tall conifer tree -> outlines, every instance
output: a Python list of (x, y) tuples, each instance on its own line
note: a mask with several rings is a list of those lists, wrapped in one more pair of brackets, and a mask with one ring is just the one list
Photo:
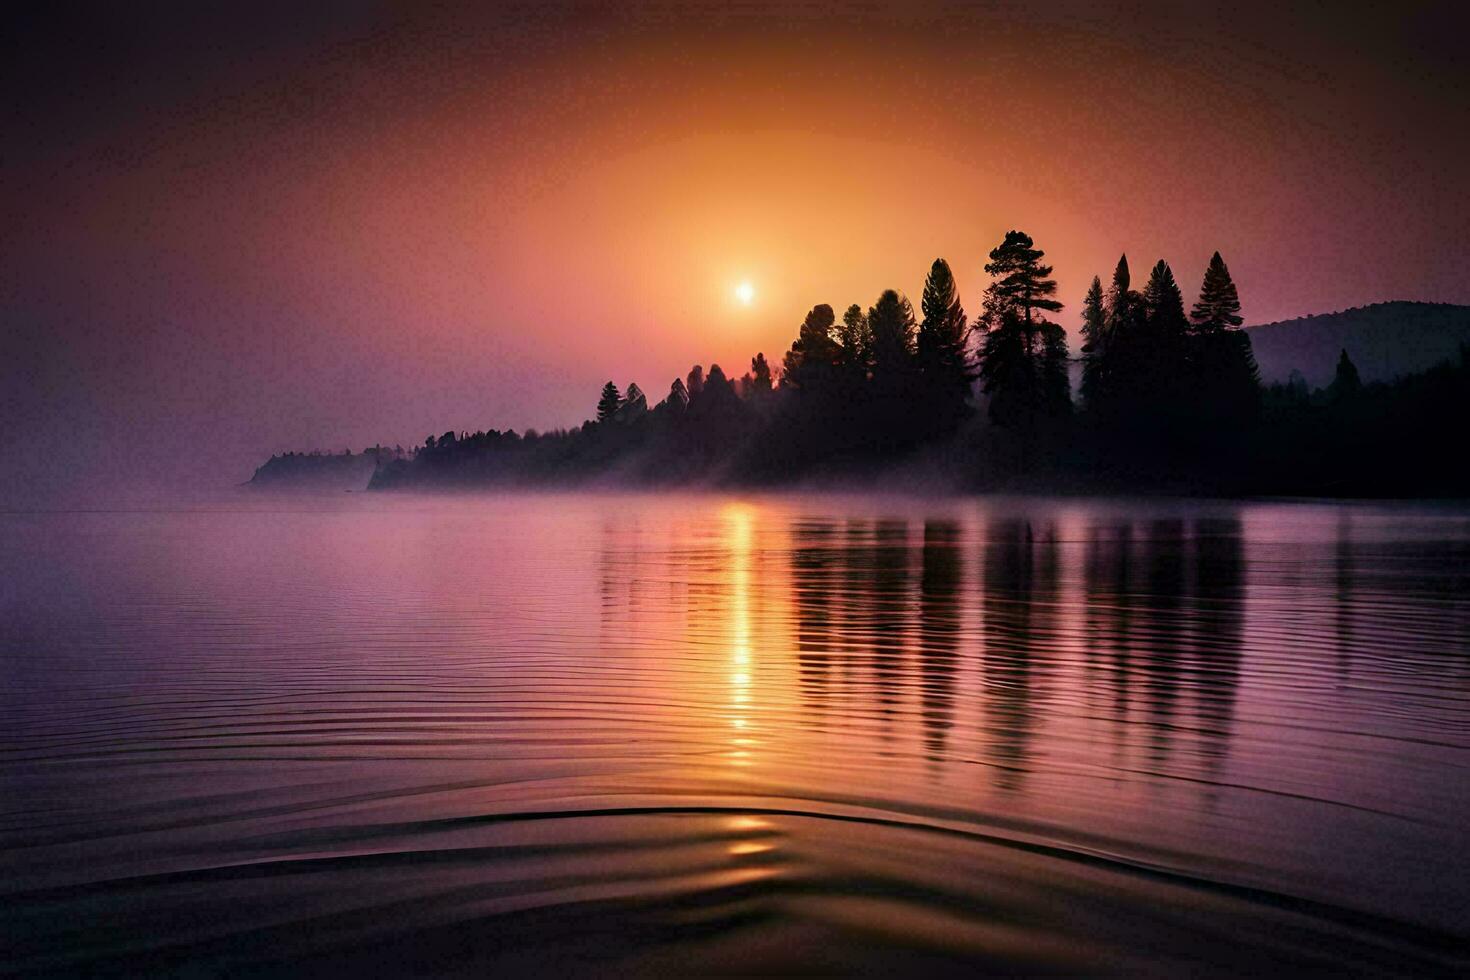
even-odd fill
[(798, 337), (783, 359), (783, 384), (800, 389), (814, 390), (824, 387), (831, 378), (838, 354), (838, 345), (832, 335), (835, 318), (831, 305), (818, 304), (810, 310), (800, 327)]
[(763, 353), (759, 353), (752, 359), (751, 374), (753, 391), (759, 396), (772, 390), (773, 385), (771, 369)]
[(1059, 325), (1047, 319), (1045, 314), (1059, 311), (1063, 305), (1052, 297), (1057, 290), (1051, 267), (1042, 263), (1044, 254), (1024, 232), (1008, 231), (1002, 243), (990, 252), (985, 271), (995, 278), (985, 293), (982, 322), (985, 334), (980, 353), (980, 375), (983, 389), (991, 398), (989, 413), (992, 420), (1001, 425), (1029, 425), (1043, 417), (1064, 414), (1070, 407), (1065, 334)]
[(838, 331), (840, 361), (845, 376), (855, 384), (865, 382), (871, 366), (872, 346), (872, 335), (865, 312), (859, 304), (851, 304), (843, 314), (842, 323)]
[(1241, 307), (1236, 287), (1220, 254), (1217, 250), (1212, 256), (1204, 277), (1199, 298), (1192, 309), (1190, 318), (1197, 332), (1216, 332), (1239, 326), (1244, 322), (1240, 314)]
[(1259, 405), (1259, 374), (1248, 334), (1239, 328), (1243, 321), (1238, 293), (1225, 263), (1217, 250), (1212, 256), (1203, 278), (1199, 298), (1192, 308), (1189, 353), (1191, 388), (1190, 393), (1203, 435), (1220, 435), (1239, 429), (1255, 416)]
[(868, 311), (867, 319), (872, 338), (874, 380), (884, 385), (897, 382), (908, 374), (913, 356), (916, 324), (913, 311), (909, 301), (895, 290), (885, 291)]
[(1127, 310), (1136, 294), (1131, 291), (1131, 277), (1126, 254), (1123, 254), (1116, 265), (1106, 299), (1108, 314), (1116, 326), (1119, 320), (1126, 316)]
[(951, 426), (962, 418), (966, 411), (972, 374), (968, 351), (969, 326), (950, 267), (944, 259), (936, 259), (925, 282), (921, 302), (922, 320), (918, 330), (916, 350), (917, 364), (924, 386), (924, 398), (938, 429)]
[(615, 415), (621, 403), (621, 399), (619, 389), (612, 381), (608, 381), (603, 388), (597, 407), (597, 418), (599, 422), (607, 422)]
[(1361, 377), (1356, 367), (1349, 357), (1347, 351), (1343, 348), (1336, 366), (1335, 376), (1328, 389), (1329, 398), (1335, 403), (1350, 399), (1356, 396), (1362, 389)]
[(1171, 269), (1165, 261), (1160, 259), (1153, 268), (1143, 294), (1148, 323), (1155, 342), (1173, 342), (1183, 338), (1189, 326), (1185, 316), (1182, 295)]
[(1081, 392), (1084, 403), (1091, 409), (1106, 386), (1105, 375), (1107, 364), (1108, 318), (1102, 286), (1099, 277), (1094, 277), (1084, 300), (1082, 315), (1082, 349), (1083, 369)]
[(1144, 330), (1135, 353), (1138, 359), (1137, 370), (1129, 380), (1135, 387), (1129, 396), (1140, 414), (1133, 421), (1144, 426), (1147, 431), (1168, 439), (1171, 444), (1188, 434), (1191, 423), (1188, 417), (1194, 392), (1189, 373), (1189, 325), (1185, 315), (1182, 295), (1168, 262), (1160, 259), (1152, 269), (1142, 295), (1142, 315)]

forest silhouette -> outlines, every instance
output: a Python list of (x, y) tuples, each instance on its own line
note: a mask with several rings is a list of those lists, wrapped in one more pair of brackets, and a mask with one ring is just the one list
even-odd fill
[(759, 352), (740, 378), (697, 364), (653, 405), (637, 384), (602, 386), (593, 418), (571, 431), (447, 431), (410, 450), (377, 448), (373, 489), (520, 484), (747, 485), (865, 483), (880, 476), (912, 484), (966, 489), (1340, 495), (1453, 495), (1470, 493), (1470, 468), (1462, 454), (1445, 452), (1443, 429), (1464, 420), (1470, 361), (1464, 348), (1457, 360), (1390, 383), (1364, 384), (1344, 349), (1333, 384), (1313, 392), (1298, 375), (1284, 384), (1263, 387), (1243, 322), (1239, 294), (1221, 254), (1213, 254), (1189, 311), (1169, 263), (1158, 260), (1138, 290), (1124, 255), (1106, 284), (1094, 276), (1081, 307), (1079, 356), (1070, 354), (1051, 266), (1028, 234), (1010, 230), (988, 256), (981, 309), (972, 317), (964, 310), (950, 264), (936, 258), (924, 283), (918, 311), (899, 290), (885, 289), (869, 307), (813, 305), (777, 369)]

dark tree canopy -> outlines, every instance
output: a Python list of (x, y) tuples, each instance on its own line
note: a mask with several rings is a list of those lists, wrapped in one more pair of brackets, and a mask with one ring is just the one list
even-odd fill
[(1220, 254), (1217, 250), (1212, 256), (1204, 277), (1199, 298), (1191, 310), (1190, 318), (1196, 330), (1202, 332), (1215, 332), (1239, 326), (1244, 322), (1240, 314), (1241, 307), (1236, 287)]
[(1143, 294), (1147, 317), (1155, 342), (1174, 342), (1183, 337), (1188, 326), (1184, 311), (1182, 293), (1168, 264), (1161, 258), (1153, 268)]
[(1126, 350), (1143, 327), (1144, 302), (1142, 296), (1131, 288), (1131, 277), (1126, 254), (1121, 256), (1115, 268), (1105, 299), (1107, 330), (1110, 343)]
[(1179, 410), (1188, 388), (1188, 323), (1185, 317), (1182, 294), (1169, 265), (1162, 258), (1153, 266), (1142, 293), (1118, 292), (1117, 297), (1122, 318), (1117, 324), (1108, 364), (1108, 408), (1119, 431), (1132, 430), (1140, 441), (1172, 443), (1179, 440), (1189, 429)]
[(645, 395), (636, 383), (630, 382), (626, 389), (617, 412), (618, 421), (626, 422), (633, 421), (647, 411), (648, 407)]
[(1116, 317), (1127, 305), (1132, 295), (1131, 290), (1131, 277), (1126, 254), (1121, 255), (1113, 274), (1107, 297), (1107, 304), (1110, 315)]
[(757, 353), (751, 363), (751, 386), (753, 391), (759, 394), (770, 392), (773, 387), (772, 371), (763, 353)]
[(689, 400), (688, 390), (683, 380), (676, 377), (671, 384), (669, 394), (664, 403), (676, 411), (681, 412), (687, 407)]
[(968, 348), (969, 327), (950, 266), (943, 258), (935, 260), (925, 282), (921, 300), (922, 319), (918, 329), (916, 349), (917, 366), (922, 382), (921, 407), (932, 421), (934, 432), (950, 429), (966, 415), (973, 375)]
[(868, 325), (872, 338), (873, 373), (875, 378), (892, 382), (907, 373), (914, 350), (915, 320), (912, 308), (908, 300), (895, 290), (890, 289), (883, 292), (867, 314)]
[(1344, 347), (1340, 352), (1334, 378), (1328, 389), (1329, 398), (1335, 403), (1356, 397), (1363, 387), (1359, 372)]
[(800, 328), (799, 338), (805, 358), (817, 363), (828, 364), (835, 360), (836, 344), (832, 336), (832, 330), (835, 323), (835, 315), (831, 306), (827, 304), (817, 304), (808, 314)]
[(608, 422), (617, 412), (621, 403), (621, 397), (618, 388), (612, 381), (608, 381), (603, 387), (597, 407), (597, 421), (602, 422)]
[(865, 313), (859, 304), (851, 304), (844, 312), (841, 325), (838, 329), (839, 355), (840, 364), (848, 378), (858, 382), (865, 381), (871, 368), (872, 348), (872, 333)]
[[(896, 453), (923, 437), (924, 427), (916, 422), (921, 413), (916, 399), (918, 374), (915, 363), (915, 316), (909, 301), (898, 291), (890, 289), (884, 291), (868, 311), (866, 319), (872, 337), (870, 379), (863, 383), (852, 412), (844, 412), (839, 408), (829, 413), (837, 416), (848, 415), (859, 425), (865, 452)], [(842, 392), (845, 400), (853, 400), (848, 391), (859, 384), (855, 376), (843, 381)]]
[[(1049, 318), (1062, 308), (1044, 254), (1026, 234), (1013, 230), (988, 254), (990, 279), (979, 318), (967, 318), (950, 264), (940, 259), (927, 268), (918, 318), (898, 290), (885, 290), (867, 311), (850, 304), (839, 320), (829, 304), (814, 305), (801, 324), (781, 381), (761, 352), (736, 384), (717, 366), (694, 367), (651, 412), (638, 384), (603, 386), (595, 418), (575, 429), (543, 433), (446, 431), (406, 454), (376, 448), (375, 486), (405, 486), (420, 482), (558, 481), (609, 477), (676, 484), (734, 480), (762, 483), (809, 477), (862, 478), (907, 457), (921, 464), (916, 473), (957, 479), (956, 485), (1156, 489), (1187, 492), (1328, 492), (1405, 489), (1470, 493), (1470, 462), (1432, 448), (1447, 419), (1462, 418), (1470, 379), (1470, 355), (1410, 378), (1366, 386), (1345, 350), (1330, 388), (1313, 390), (1297, 371), (1290, 382), (1262, 391), (1237, 292), (1218, 253), (1211, 257), (1190, 315), (1168, 262), (1154, 264), (1143, 291), (1134, 290), (1126, 256), (1117, 261), (1110, 287), (1092, 277), (1081, 303), (1082, 412), (1071, 414), (1066, 334)], [(986, 419), (971, 412), (973, 373), (988, 401)], [(972, 326), (980, 350), (968, 348)]]
[(828, 382), (837, 359), (838, 347), (832, 335), (835, 318), (831, 305), (819, 304), (811, 309), (800, 326), (798, 336), (783, 359), (783, 384), (800, 389), (818, 388)]
[(921, 358), (937, 358), (942, 351), (962, 348), (967, 334), (967, 319), (950, 266), (943, 258), (935, 260), (925, 281), (921, 299), (922, 320), (919, 327), (917, 348)]
[(1154, 264), (1142, 293), (1132, 290), (1126, 255), (1120, 259), (1106, 294), (1096, 279), (1083, 302), (1083, 400), (1092, 429), (1109, 457), (1138, 475), (1154, 467), (1166, 473), (1209, 457), (1213, 466), (1227, 467), (1239, 448), (1238, 435), (1254, 420), (1259, 401), (1259, 382), (1248, 336), (1239, 329), (1239, 301), (1223, 262), (1216, 253), (1206, 274), (1193, 322), (1185, 314), (1182, 292), (1170, 266), (1163, 259)]
[(1107, 317), (1104, 294), (1099, 277), (1094, 276), (1084, 299), (1082, 313), (1082, 334), (1084, 341), (1082, 348), (1084, 353), (1101, 353), (1106, 345)]
[(1058, 418), (1070, 412), (1070, 386), (1067, 371), (1068, 356), (1064, 330), (1044, 315), (1061, 309), (1063, 304), (1051, 298), (1056, 290), (1051, 267), (1041, 262), (1044, 254), (1024, 232), (1012, 230), (992, 252), (984, 270), (995, 278), (986, 290), (981, 323), (985, 332), (979, 355), (981, 388), (990, 397), (989, 416), (997, 425), (1028, 429), (1047, 419)]
[(1010, 312), (1027, 325), (1036, 320), (1038, 312), (1056, 312), (1062, 309), (1062, 304), (1053, 298), (1057, 288), (1055, 280), (1051, 279), (1052, 267), (1041, 262), (1045, 252), (1035, 248), (1032, 238), (1023, 232), (1012, 230), (1006, 234), (1003, 242), (989, 253), (990, 260), (983, 270), (995, 279), (986, 291), (984, 308), (987, 318), (999, 319)]
[(1180, 396), (1200, 437), (1207, 443), (1219, 432), (1238, 432), (1255, 420), (1259, 407), (1260, 386), (1258, 370), (1248, 335), (1238, 327), (1243, 323), (1237, 290), (1218, 251), (1213, 254), (1204, 274), (1199, 297), (1192, 310), (1187, 355), (1189, 389)]
[(1107, 366), (1108, 326), (1108, 314), (1100, 278), (1095, 276), (1084, 299), (1082, 314), (1082, 346), (1083, 372), (1081, 386), (1081, 393), (1084, 404), (1090, 407), (1095, 403), (1106, 386), (1104, 377)]
[(1084, 395), (1087, 408), (1094, 418), (1110, 418), (1115, 425), (1130, 412), (1136, 412), (1148, 384), (1146, 363), (1150, 353), (1145, 316), (1146, 308), (1142, 295), (1132, 289), (1129, 265), (1126, 254), (1120, 257), (1103, 300), (1104, 325), (1102, 335), (1105, 339), (1101, 348), (1086, 353), (1084, 364)]

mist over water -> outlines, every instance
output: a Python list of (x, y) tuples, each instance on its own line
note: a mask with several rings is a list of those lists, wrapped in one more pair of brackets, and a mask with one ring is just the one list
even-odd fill
[(1267, 968), (1463, 972), (1470, 908), (1470, 512), (1460, 506), (621, 494), (240, 496), (207, 503), (106, 512), (1, 514), (0, 925), (5, 969), (251, 971), (941, 970), (1220, 972)]

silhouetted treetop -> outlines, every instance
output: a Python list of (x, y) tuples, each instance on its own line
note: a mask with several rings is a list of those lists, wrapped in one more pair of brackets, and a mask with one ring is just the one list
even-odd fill
[(1032, 238), (1023, 232), (1013, 230), (1007, 233), (1002, 243), (989, 253), (990, 260), (983, 269), (995, 279), (986, 290), (985, 311), (987, 319), (997, 319), (1012, 311), (1022, 320), (1029, 322), (1035, 318), (1037, 311), (1055, 312), (1062, 309), (1062, 304), (1051, 298), (1056, 292), (1056, 281), (1051, 279), (1052, 267), (1041, 262), (1045, 252), (1035, 248)]
[(1126, 252), (1120, 258), (1115, 268), (1111, 282), (1110, 297), (1110, 305), (1115, 305), (1118, 298), (1126, 295), (1131, 287), (1131, 277)]
[(844, 312), (838, 334), (840, 363), (850, 377), (859, 381), (864, 380), (871, 365), (872, 347), (872, 333), (865, 313), (859, 304), (851, 304)]
[(922, 320), (918, 328), (916, 358), (923, 385), (916, 407), (921, 408), (931, 421), (929, 435), (952, 429), (967, 414), (971, 382), (974, 378), (968, 348), (969, 328), (950, 266), (941, 258), (935, 260), (926, 279), (921, 300)]
[(1212, 332), (1240, 326), (1243, 322), (1240, 312), (1241, 308), (1236, 287), (1220, 254), (1217, 250), (1212, 256), (1204, 277), (1199, 298), (1191, 310), (1190, 318), (1196, 330), (1203, 332)]
[(883, 292), (866, 316), (872, 338), (874, 378), (892, 379), (906, 372), (913, 354), (916, 325), (913, 310), (908, 300), (895, 290), (890, 289)]
[(610, 379), (603, 387), (597, 406), (597, 421), (606, 422), (613, 418), (621, 404), (621, 399), (619, 389)]
[(1084, 299), (1082, 311), (1082, 325), (1081, 334), (1084, 340), (1081, 351), (1085, 354), (1100, 354), (1106, 345), (1107, 325), (1107, 316), (1103, 291), (1099, 277), (1094, 276)]
[(809, 311), (800, 327), (798, 336), (783, 359), (783, 383), (799, 389), (819, 386), (828, 375), (837, 358), (838, 347), (833, 335), (835, 316), (830, 305), (818, 304)]
[[(1152, 266), (1142, 293), (1133, 288), (1127, 256), (1120, 256), (1109, 285), (1092, 276), (1081, 304), (1082, 413), (1073, 417), (1066, 334), (1050, 317), (1062, 308), (1045, 254), (1026, 233), (1012, 229), (989, 253), (981, 316), (967, 316), (951, 265), (940, 257), (926, 271), (918, 313), (899, 290), (885, 290), (867, 310), (853, 303), (838, 318), (829, 304), (815, 304), (801, 321), (779, 377), (762, 351), (735, 383), (718, 365), (694, 366), (651, 411), (638, 383), (602, 385), (594, 422), (546, 434), (447, 430), (407, 456), (373, 447), (376, 486), (616, 479), (673, 484), (813, 478), (860, 479), (904, 457), (963, 486), (1133, 489), (1197, 492), (1341, 491), (1337, 488), (1421, 486), (1470, 492), (1470, 465), (1454, 470), (1460, 457), (1430, 448), (1446, 423), (1461, 420), (1470, 386), (1470, 358), (1397, 383), (1366, 385), (1344, 348), (1330, 388), (1313, 388), (1297, 373), (1290, 384), (1261, 392), (1250, 332), (1241, 328), (1240, 297), (1219, 252), (1212, 256), (1189, 316), (1172, 268), (1162, 259)], [(974, 418), (977, 377), (989, 421)], [(1439, 483), (1402, 481), (1399, 472), (1430, 474)], [(1367, 358), (1372, 346), (1333, 341)], [(1327, 362), (1314, 383), (1327, 382)]]
[(1182, 295), (1171, 269), (1165, 261), (1160, 259), (1153, 268), (1143, 294), (1143, 298), (1149, 319), (1156, 332), (1181, 337), (1187, 328)]
[(1125, 253), (1120, 258), (1115, 268), (1106, 297), (1107, 329), (1111, 341), (1126, 340), (1125, 335), (1138, 325), (1143, 304), (1142, 297), (1131, 288), (1131, 277), (1127, 258)]
[(687, 407), (689, 400), (689, 393), (683, 380), (676, 377), (671, 384), (669, 394), (664, 403), (674, 410), (680, 412)]
[(716, 427), (715, 431), (738, 412), (741, 403), (733, 383), (718, 364), (711, 364), (699, 394), (691, 397), (688, 413), (691, 419)]
[(1346, 349), (1342, 349), (1337, 364), (1335, 376), (1328, 389), (1329, 398), (1334, 402), (1340, 402), (1355, 396), (1362, 390), (1362, 383), (1360, 374), (1347, 353)]
[(921, 355), (963, 343), (967, 330), (967, 320), (950, 266), (943, 258), (935, 260), (925, 281), (921, 299), (922, 318), (918, 336), (918, 350)]
[(751, 363), (751, 388), (758, 395), (772, 391), (773, 381), (771, 369), (763, 353), (756, 354)]
[(1094, 276), (1083, 303), (1081, 335), (1083, 339), (1081, 350), (1083, 361), (1083, 370), (1081, 394), (1085, 404), (1095, 403), (1103, 389), (1107, 357), (1108, 319), (1103, 290), (1099, 277)]
[(1063, 304), (1050, 298), (1057, 291), (1051, 268), (1041, 262), (1044, 254), (1024, 232), (1012, 230), (992, 252), (984, 270), (995, 278), (985, 292), (982, 321), (985, 332), (979, 355), (981, 388), (990, 397), (989, 414), (992, 421), (1001, 426), (1031, 429), (1045, 419), (1061, 417), (1071, 410), (1065, 332), (1043, 314), (1060, 310)]
[(616, 416), (620, 422), (630, 422), (635, 420), (648, 410), (646, 397), (637, 384), (630, 382), (617, 410)]

